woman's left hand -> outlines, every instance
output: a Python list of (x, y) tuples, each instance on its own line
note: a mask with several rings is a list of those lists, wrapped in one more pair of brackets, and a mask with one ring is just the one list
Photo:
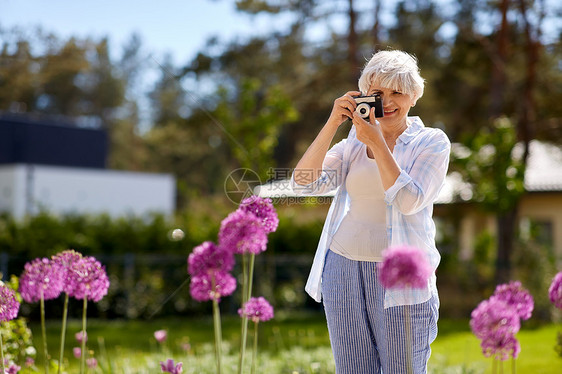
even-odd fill
[(354, 112), (352, 121), (356, 128), (356, 133), (357, 139), (368, 146), (373, 147), (377, 145), (380, 141), (384, 139), (381, 131), (379, 122), (375, 119), (375, 109), (371, 107), (369, 118), (369, 122), (363, 118), (356, 112)]

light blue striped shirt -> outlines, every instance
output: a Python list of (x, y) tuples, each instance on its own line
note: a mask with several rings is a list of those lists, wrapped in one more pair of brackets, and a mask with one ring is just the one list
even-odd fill
[[(394, 184), (385, 192), (387, 232), (389, 246), (406, 245), (415, 246), (425, 252), (434, 271), (425, 288), (412, 290), (396, 289), (386, 289), (384, 307), (417, 304), (429, 300), (433, 294), (437, 295), (435, 271), (440, 261), (440, 255), (435, 245), (435, 225), (432, 218), (433, 204), (443, 185), (449, 164), (450, 142), (445, 133), (438, 129), (425, 127), (419, 117), (409, 117), (410, 124), (397, 140), (392, 154), (402, 171)], [(345, 180), (351, 162), (358, 156), (363, 144), (356, 137), (355, 127), (352, 126), (347, 138), (334, 145), (325, 156), (321, 176), (309, 185), (299, 185), (294, 181), (299, 179), (298, 172), (293, 173), (290, 184), (297, 195), (324, 195), (336, 190), (335, 197), (331, 204), (323, 229), (305, 290), (317, 302), (321, 301), (321, 280), (325, 257), (333, 237), (350, 206), (350, 200), (345, 185)]]

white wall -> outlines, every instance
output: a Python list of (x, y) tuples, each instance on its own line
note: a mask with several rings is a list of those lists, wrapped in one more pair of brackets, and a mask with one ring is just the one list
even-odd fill
[(175, 178), (168, 174), (158, 174), (96, 169), (58, 167), (37, 165), (7, 165), (0, 167), (0, 210), (8, 211), (18, 218), (22, 218), (27, 213), (35, 214), (42, 208), (54, 213), (107, 213), (114, 217), (131, 214), (140, 215), (150, 212), (158, 212), (169, 216), (173, 214), (175, 205)]

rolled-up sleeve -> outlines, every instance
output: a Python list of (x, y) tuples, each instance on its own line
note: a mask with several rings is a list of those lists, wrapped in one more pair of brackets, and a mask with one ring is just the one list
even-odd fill
[(308, 180), (314, 174), (314, 170), (302, 170), (304, 169), (295, 170), (292, 174), (290, 184), (294, 193), (298, 195), (310, 196), (327, 194), (338, 188), (342, 182), (342, 165), (344, 149), (347, 139), (344, 139), (336, 144), (327, 152), (323, 162), (321, 175), (316, 180), (308, 184), (302, 184), (298, 182), (303, 179)]
[(450, 142), (446, 135), (440, 131), (435, 131), (424, 143), (423, 148), (410, 166), (402, 169), (399, 176), (393, 185), (389, 189), (385, 191), (385, 200), (387, 204), (391, 204), (397, 208), (402, 214), (407, 215), (415, 214), (431, 204), (436, 200), (443, 184), (448, 169), (450, 150)]

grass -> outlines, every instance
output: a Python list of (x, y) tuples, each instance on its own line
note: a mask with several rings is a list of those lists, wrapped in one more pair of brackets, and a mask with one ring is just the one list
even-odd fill
[[(159, 373), (158, 362), (171, 358), (184, 363), (184, 373), (214, 373), (213, 326), (211, 317), (176, 317), (148, 321), (88, 320), (89, 347), (103, 366), (108, 362), (100, 353), (98, 338), (103, 338), (109, 361), (119, 368), (113, 373)], [(274, 320), (261, 324), (259, 328), (259, 373), (334, 373), (333, 364), (324, 314), (277, 314)], [(432, 347), (430, 373), (491, 373), (492, 361), (481, 354), (478, 340), (471, 334), (467, 321), (441, 320), (439, 324), (440, 332)], [(523, 349), (516, 363), (518, 373), (547, 374), (558, 374), (562, 372), (562, 359), (554, 352), (557, 331), (562, 330), (562, 326), (549, 325), (533, 328), (524, 325), (517, 336)], [(240, 334), (240, 320), (235, 316), (223, 316), (223, 338), (225, 342), (224, 373), (234, 373), (236, 368)], [(69, 324), (65, 353), (69, 373), (78, 373), (79, 361), (72, 355), (72, 348), (78, 346), (73, 335), (81, 329), (80, 321), (71, 320)], [(47, 329), (50, 356), (58, 357), (60, 325), (58, 321), (49, 321)], [(153, 336), (154, 331), (164, 329), (168, 331), (168, 338), (164, 345), (158, 344)], [(40, 326), (34, 322), (31, 326), (34, 336), (35, 347), (42, 347)], [(505, 361), (505, 373), (511, 373), (511, 361)], [(38, 352), (37, 366), (41, 368), (42, 352)], [(247, 365), (251, 359), (251, 348), (248, 350)], [(181, 346), (189, 343), (190, 350), (184, 350)]]

